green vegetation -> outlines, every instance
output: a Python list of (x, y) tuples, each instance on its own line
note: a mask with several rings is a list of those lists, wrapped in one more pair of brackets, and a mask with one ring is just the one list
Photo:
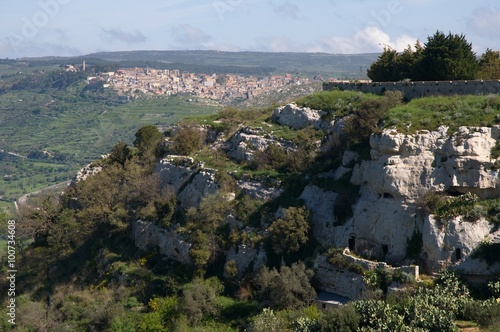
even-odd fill
[(485, 79), (485, 80), (490, 79), (498, 79), (500, 76), (500, 51), (494, 51), (488, 48), (479, 61), (479, 69), (478, 78)]
[[(323, 109), (327, 120), (343, 119), (345, 131), (343, 137), (311, 128), (296, 130), (271, 122), (271, 108), (242, 110), (230, 107), (217, 113), (184, 120), (163, 135), (158, 129), (169, 121), (147, 122), (124, 140), (120, 136), (108, 157), (92, 162), (92, 167), (102, 167), (99, 173), (75, 184), (62, 196), (34, 197), (19, 217), (19, 232), (23, 246), (19, 264), (23, 267), (18, 276), (20, 330), (180, 331), (456, 331), (456, 319), (471, 321), (487, 328), (497, 323), (498, 303), (474, 299), (455, 275), (444, 273), (433, 283), (415, 284), (409, 274), (387, 269), (367, 270), (343, 257), (341, 249), (330, 248), (326, 253), (328, 260), (340, 271), (346, 270), (360, 274), (371, 288), (369, 298), (323, 312), (311, 305), (316, 297), (311, 260), (322, 250), (312, 237), (309, 212), (299, 197), (306, 185), (311, 184), (339, 193), (335, 208), (339, 224), (348, 219), (360, 189), (350, 183), (351, 172), (336, 181), (319, 175), (341, 164), (342, 153), (348, 148), (366, 152), (369, 136), (380, 131), (394, 112), (406, 107), (412, 111), (413, 101), (401, 107), (402, 97), (398, 92), (377, 96), (347, 92), (334, 91), (320, 93), (299, 100), (299, 104)], [(216, 194), (205, 195), (197, 206), (185, 208), (179, 204), (172, 189), (161, 184), (159, 176), (153, 172), (159, 157), (173, 152), (193, 157), (196, 166), (201, 161), (217, 170), (216, 177), (220, 187)], [(496, 224), (500, 218), (499, 200), (481, 200), (472, 195), (442, 197), (432, 193), (425, 197), (423, 204), (444, 222), (461, 214), (471, 221), (478, 216), (484, 216)], [(162, 256), (157, 248), (137, 249), (131, 239), (133, 222), (139, 219), (153, 224), (189, 243), (188, 253), (192, 264), (182, 264)], [(260, 152), (254, 151), (257, 162), (235, 162), (221, 149), (214, 153), (209, 144), (232, 136), (241, 126), (249, 127), (284, 144), (271, 144)], [(238, 191), (235, 181), (258, 178), (284, 191), (279, 198), (266, 202)], [(242, 248), (267, 251), (267, 262), (261, 269), (254, 269), (255, 262), (240, 270), (236, 260), (227, 258), (228, 249), (238, 252)], [(43, 161), (20, 160), (33, 163), (34, 168), (60, 165), (55, 156), (45, 156), (41, 147), (34, 150), (32, 156)], [(499, 257), (498, 246), (485, 243), (474, 254), (491, 264)], [(415, 232), (407, 243), (407, 258), (417, 259), (422, 247), (422, 234)], [(467, 97), (468, 105), (491, 107), (493, 114), (498, 108), (497, 97)], [(397, 296), (387, 295), (388, 286), (394, 281), (407, 284), (407, 289)], [(109, 109), (149, 103), (167, 102), (161, 99), (144, 99), (122, 105), (110, 104)], [(436, 105), (445, 109), (445, 99), (424, 98), (421, 105)], [(491, 295), (498, 296), (499, 285), (492, 283)], [(76, 82), (60, 89), (67, 92), (78, 87)], [(276, 217), (279, 208), (284, 209), (280, 219)]]
[[(437, 31), (433, 36), (429, 36), (427, 42), (423, 46), (417, 41), (414, 52), (409, 46), (401, 55), (391, 48), (385, 48), (384, 51), (368, 70), (368, 77), (373, 81), (379, 82), (392, 81), (399, 81), (407, 79), (423, 81), (454, 80), (468, 80), (476, 78), (478, 72), (479, 64), (472, 49), (472, 45), (467, 42), (464, 35), (455, 35), (450, 32), (447, 36), (443, 32)], [(484, 55), (484, 60), (488, 59), (488, 61), (483, 61), (482, 66), (483, 70), (490, 65), (492, 57), (488, 55)]]
[(420, 204), (423, 209), (434, 215), (437, 221), (444, 225), (448, 223), (451, 218), (461, 216), (464, 221), (474, 222), (482, 218), (484, 218), (497, 227), (500, 223), (500, 198), (488, 199), (481, 199), (476, 195), (469, 193), (457, 196), (448, 196), (443, 193), (439, 192), (430, 191), (422, 197)]
[(500, 99), (497, 95), (479, 96), (466, 95), (462, 96), (444, 97), (444, 96), (420, 98), (414, 99), (403, 105), (390, 109), (384, 117), (384, 127), (389, 128), (396, 128), (399, 132), (406, 133), (413, 133), (419, 130), (436, 130), (441, 125), (449, 127), (448, 133), (451, 134), (457, 131), (460, 126), (474, 127), (495, 125), (499, 121), (497, 115), (500, 111)]
[(299, 208), (291, 207), (284, 210), (284, 217), (276, 220), (271, 225), (269, 229), (271, 233), (275, 247), (275, 251), (279, 253), (284, 252), (290, 253), (297, 252), (309, 240), (308, 235), (310, 228), (309, 213), (306, 207), (301, 207)]
[[(149, 124), (164, 127), (171, 125), (187, 117), (215, 113), (217, 106), (208, 105), (196, 99), (189, 103), (182, 97), (163, 98), (159, 97), (142, 97), (136, 100), (129, 101), (124, 97), (120, 97), (113, 91), (98, 85), (86, 84), (84, 80), (86, 76), (82, 72), (73, 73), (63, 71), (56, 67), (45, 66), (37, 69), (21, 68), (28, 71), (24, 74), (15, 73), (2, 75), (0, 98), (0, 120), (2, 124), (2, 130), (0, 134), (0, 172), (3, 176), (0, 195), (7, 200), (15, 200), (23, 194), (69, 180), (79, 168), (109, 151), (118, 140), (129, 144), (133, 141), (135, 132), (141, 127)], [(6, 154), (10, 152), (29, 157), (28, 159)]]
[(471, 255), (472, 258), (477, 258), (486, 262), (489, 266), (494, 264), (500, 261), (500, 244), (496, 243), (482, 242), (473, 252)]

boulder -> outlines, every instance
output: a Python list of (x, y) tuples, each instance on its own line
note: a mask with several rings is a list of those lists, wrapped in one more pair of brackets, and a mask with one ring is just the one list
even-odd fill
[(326, 112), (311, 109), (306, 107), (299, 107), (295, 104), (287, 104), (287, 105), (277, 108), (274, 111), (272, 117), (274, 121), (284, 126), (287, 126), (294, 129), (303, 129), (312, 126), (316, 129), (320, 129), (324, 121), (320, 118)]

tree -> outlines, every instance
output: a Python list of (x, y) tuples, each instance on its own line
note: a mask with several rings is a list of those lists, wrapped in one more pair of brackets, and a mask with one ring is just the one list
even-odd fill
[(261, 269), (253, 282), (260, 291), (261, 298), (265, 301), (269, 301), (271, 307), (279, 309), (285, 309), (292, 308), (296, 309), (308, 306), (313, 302), (316, 297), (316, 293), (310, 282), (314, 274), (312, 270), (306, 268), (303, 262), (298, 262), (291, 265), (291, 267), (283, 266), (279, 272), (274, 268), (270, 270), (266, 267)]
[(127, 144), (122, 141), (115, 145), (108, 158), (111, 163), (117, 163), (123, 166), (124, 166), (126, 161), (130, 159), (132, 157), (131, 152)]
[(269, 229), (271, 233), (277, 252), (284, 252), (290, 253), (297, 252), (308, 240), (308, 233), (310, 228), (309, 221), (309, 211), (304, 207), (292, 207), (284, 210), (284, 217), (276, 220), (272, 223)]
[(442, 31), (437, 31), (434, 35), (429, 37), (422, 53), (422, 59), (416, 65), (415, 77), (411, 79), (424, 80), (465, 80), (474, 79), (476, 76), (478, 65), (475, 54), (472, 50), (472, 45), (465, 38), (463, 34), (459, 35), (450, 33), (446, 36)]
[(478, 78), (485, 79), (500, 79), (500, 51), (494, 51), (488, 48), (484, 54), (483, 53), (479, 62), (479, 67)]
[(396, 66), (397, 70), (397, 74), (396, 76), (398, 81), (406, 79), (410, 79), (415, 76), (414, 69), (415, 71), (415, 65), (421, 60), (422, 56), (423, 48), (418, 40), (415, 45), (415, 51), (411, 48), (410, 44), (401, 54), (398, 55), (397, 60)]
[(173, 139), (173, 149), (174, 153), (182, 155), (188, 155), (194, 152), (200, 148), (202, 144), (202, 136), (198, 128), (190, 127), (184, 127), (179, 130), (175, 135)]
[(159, 157), (161, 150), (161, 146), (160, 146), (163, 141), (163, 136), (156, 126), (152, 125), (148, 125), (139, 129), (135, 135), (136, 138), (133, 143), (138, 150), (141, 157), (150, 156)]
[(321, 332), (335, 331), (340, 332), (351, 332), (358, 331), (359, 323), (360, 318), (355, 309), (353, 305), (349, 304), (349, 305), (342, 306), (333, 309), (329, 309), (321, 318), (319, 323)]
[(371, 65), (367, 72), (367, 76), (373, 81), (381, 82), (392, 81), (398, 81), (399, 79), (397, 67), (397, 59), (398, 55), (397, 51), (391, 48), (385, 47), (383, 52), (378, 58), (376, 62)]
[(198, 208), (192, 207), (187, 210), (187, 217), (189, 221), (187, 227), (191, 232), (189, 237), (192, 244), (190, 251), (190, 255), (199, 274), (203, 274), (206, 267), (209, 262), (214, 259), (219, 249), (227, 237), (223, 235), (224, 222), (231, 210), (231, 203), (224, 194), (219, 193), (207, 196), (202, 199)]
[(220, 309), (216, 299), (222, 292), (224, 288), (223, 284), (215, 277), (205, 280), (198, 278), (194, 279), (192, 283), (188, 284), (183, 291), (180, 306), (183, 313), (187, 314), (193, 324), (198, 324), (202, 319), (216, 316)]

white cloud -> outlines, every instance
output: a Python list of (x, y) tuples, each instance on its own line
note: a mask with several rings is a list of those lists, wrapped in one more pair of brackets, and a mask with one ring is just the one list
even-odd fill
[(498, 39), (500, 36), (500, 8), (487, 8), (483, 7), (475, 10), (472, 15), (468, 20), (468, 24), (471, 29), (476, 33), (482, 36), (492, 39)]
[(318, 41), (319, 49), (325, 52), (339, 53), (344, 54), (364, 53), (379, 52), (388, 46), (399, 51), (403, 51), (409, 44), (413, 46), (418, 39), (407, 35), (402, 35), (395, 38), (392, 38), (385, 32), (378, 27), (375, 26), (371, 27), (367, 27), (355, 33), (350, 37), (331, 36)]

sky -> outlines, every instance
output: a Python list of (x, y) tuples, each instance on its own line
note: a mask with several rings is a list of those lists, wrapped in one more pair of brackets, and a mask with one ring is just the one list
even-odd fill
[(147, 0), (140, 1), (124, 0), (119, 1), (99, 0), (0, 0), (0, 58), (16, 58), (42, 56), (73, 56), (105, 51), (148, 50), (210, 50), (233, 51), (296, 52), (322, 52), (340, 54), (352, 54), (380, 52), (387, 46), (400, 51), (419, 40), (423, 43), (438, 30), (447, 33), (464, 34), (478, 56), (488, 48), (500, 51), (500, 2), (496, 0), (313, 0)]

